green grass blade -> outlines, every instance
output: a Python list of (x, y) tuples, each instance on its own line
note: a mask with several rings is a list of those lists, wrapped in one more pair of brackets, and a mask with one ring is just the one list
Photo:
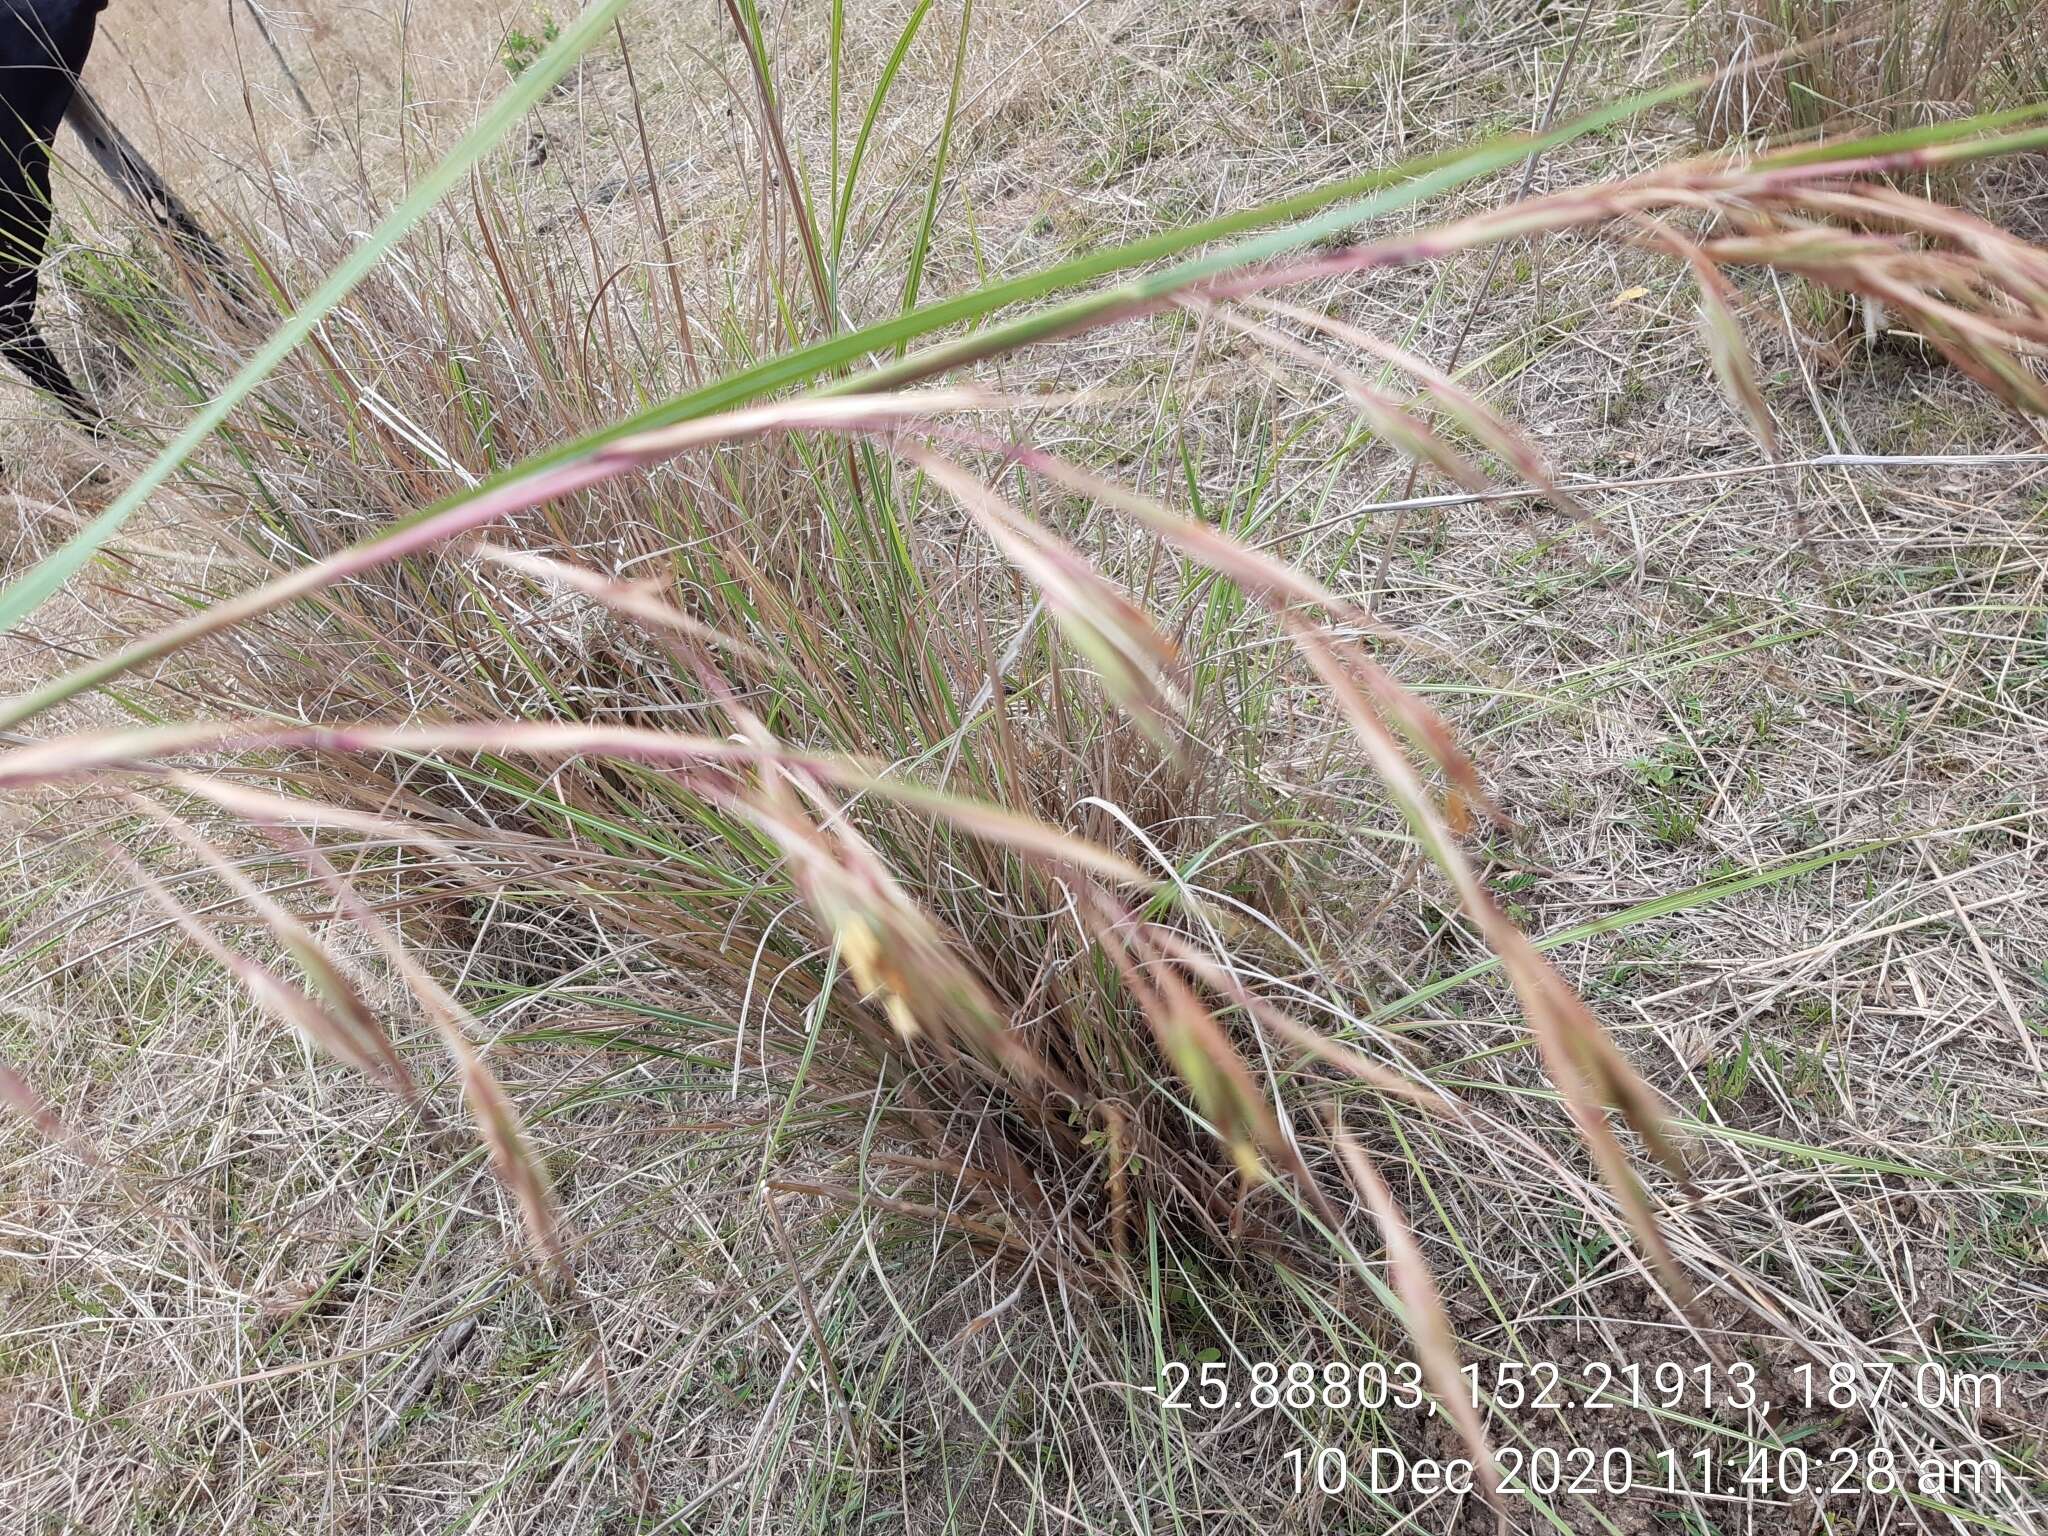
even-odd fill
[(840, 225), (840, 182), (842, 162), (841, 99), (844, 29), (844, 0), (832, 0), (830, 8), (828, 42), (828, 95), (830, 154), (828, 185), (831, 201), (828, 211), (834, 222), (835, 239), (831, 254), (837, 258), (837, 231)]
[(1931, 149), (1995, 134), (1998, 130), (2035, 121), (2048, 114), (2048, 103), (2034, 103), (2004, 110), (1892, 132), (1847, 140), (1836, 140), (1762, 155), (1756, 164), (1774, 166), (1794, 166), (1915, 149)]
[[(848, 157), (842, 182), (836, 157), (837, 139), (837, 72), (834, 73), (834, 190), (833, 229), (830, 247), (830, 265), (835, 276), (858, 180), (872, 132), (907, 53), (931, 7), (932, 0), (920, 0), (900, 33), (881, 74)], [(838, 24), (838, 11), (835, 3), (835, 29)]]
[(965, 0), (959, 26), (946, 109), (940, 133), (929, 187), (907, 267), (901, 309), (906, 312), (914, 310), (921, 287), (931, 236), (941, 198), (965, 69), (966, 48), (972, 22), (973, 0)]

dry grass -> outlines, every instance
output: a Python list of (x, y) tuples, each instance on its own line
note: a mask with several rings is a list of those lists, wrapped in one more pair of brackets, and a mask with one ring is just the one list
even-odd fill
[(1899, 128), (2033, 101), (2048, 80), (2048, 40), (2039, 8), (2027, 3), (1956, 4), (1956, 0), (1712, 0), (1695, 18), (1695, 37), (1713, 61), (1732, 62), (1786, 56), (1707, 93), (1701, 103), (1700, 129), (1711, 140)]
[[(520, 1219), (479, 1149), (301, 1047), (135, 896), (98, 837), (182, 873), (123, 803), (75, 798), (22, 809), (1, 1051), (107, 1164), (9, 1128), (0, 1198), (0, 1468), (8, 1503), (89, 1529), (1331, 1529), (1391, 1529), (1373, 1500), (1293, 1495), (1280, 1458), (1301, 1443), (1434, 1445), (1443, 1427), (1393, 1415), (1189, 1419), (1144, 1394), (1158, 1356), (1383, 1361), (1406, 1348), (1367, 1283), (1206, 1239), (1195, 1213), (1105, 1176), (1059, 1261), (1017, 1267), (964, 1155), (927, 1162), (819, 1029), (821, 934), (805, 933), (770, 853), (727, 919), (763, 946), (738, 955), (648, 897), (645, 868), (691, 848), (686, 812), (608, 769), (478, 780), (390, 758), (296, 773), (373, 815), (328, 844), (463, 1008), (555, 1179), (581, 1299), (551, 1301), (508, 1240)], [(1509, 252), (1494, 293), (1465, 262), (1336, 280), (1316, 302), (1424, 358), (1442, 360), (1476, 304), (1460, 382), (1523, 428), (1600, 531), (1576, 530), (1533, 500), (1452, 499), (1362, 523), (1354, 509), (1401, 495), (1406, 460), (1356, 434), (1340, 390), (1298, 358), (1182, 316), (1006, 361), (992, 383), (1015, 395), (1108, 386), (1093, 408), (1034, 420), (1040, 440), (1311, 569), (1400, 635), (1399, 675), (1450, 718), (1513, 826), (1472, 845), (1493, 887), (1681, 1112), (1702, 1202), (1663, 1211), (1717, 1347), (1758, 1364), (1782, 1401), (1798, 1359), (2003, 1361), (2004, 1407), (1978, 1416), (1895, 1403), (1843, 1423), (1807, 1415), (1813, 1443), (2003, 1456), (2019, 1471), (1987, 1516), (2039, 1530), (2041, 1283), (2042, 783), (2043, 565), (2036, 431), (1917, 355), (1817, 359), (1772, 335), (1773, 279), (1736, 293), (1782, 456), (1985, 453), (1993, 463), (1769, 466), (1708, 368), (1688, 277), (1655, 249), (1578, 238)], [(1187, 783), (1043, 643), (1003, 656), (1029, 595), (936, 493), (904, 505), (939, 666), (1064, 693), (1071, 730), (972, 748), (950, 782), (1031, 787), (1019, 810), (1111, 840), (1115, 818), (1074, 812), (1093, 789), (1215, 896), (1269, 910), (1290, 942), (1232, 934), (1240, 977), (1469, 1105), (1461, 1122), (1354, 1096), (1351, 1124), (1389, 1185), (1339, 1213), (1380, 1276), (1370, 1205), (1405, 1212), (1467, 1359), (1705, 1359), (1654, 1290), (1530, 1056), (1521, 1012), (1309, 674), (1220, 587), (1206, 588), (1113, 521), (1008, 479), (1001, 486), (1173, 620), (1202, 737), (1246, 747)], [(978, 11), (928, 293), (1536, 116), (1564, 47), (1543, 20), (1244, 9), (1221, 13)], [(416, 440), (480, 472), (688, 378), (645, 196), (574, 208), (638, 167), (624, 65), (608, 54), (539, 115), (547, 163), (500, 169), (492, 205), (547, 356), (500, 319), (477, 241), (429, 233), (350, 308), (347, 407), (308, 369), (270, 391), (272, 435), (245, 442), (273, 495), (255, 550), (324, 552), (460, 481)], [(536, 710), (675, 729), (739, 729), (639, 625), (511, 571), (454, 562), (366, 583), (330, 604), (121, 687), (131, 713), (278, 704), (307, 716)], [(545, 523), (530, 542), (630, 575), (714, 552), (736, 559), (764, 634), (836, 659), (778, 736), (934, 741), (917, 691), (810, 526), (836, 447), (695, 460)], [(629, 32), (655, 153), (690, 162), (673, 218), (701, 368), (715, 375), (773, 339), (804, 271), (725, 89), (668, 29)], [(1032, 878), (928, 822), (867, 813), (906, 876), (1009, 997), (1041, 998), (1076, 958), (994, 921), (1040, 897)], [(894, 306), (926, 152), (944, 109), (952, 32), (935, 15), (907, 62), (839, 301), (856, 321)], [(128, 552), (56, 636), (89, 652), (225, 582)], [(322, 928), (443, 1115), (458, 1109), (408, 990), (346, 923)], [(223, 453), (133, 540), (235, 554), (250, 498)], [(1562, 1506), (1571, 1529), (1806, 1530), (1809, 1512), (1597, 1497)], [(1601, 20), (1565, 100), (1603, 100), (1660, 72), (1676, 18)], [(1552, 156), (1535, 190), (1646, 170), (1680, 144), (1675, 116)], [(779, 56), (790, 137), (807, 166), (826, 158), (817, 31), (791, 25)], [(312, 201), (244, 214), (309, 269), (350, 236), (351, 214)], [(291, 857), (215, 827), (229, 853), (298, 911), (327, 916), (332, 891)], [(284, 957), (227, 887), (188, 880), (186, 902), (266, 965)], [(541, 788), (588, 819), (627, 808), (656, 846), (617, 845), (520, 800)], [(1074, 1272), (1088, 1237), (1126, 1262), (1136, 1301), (1096, 1295)], [(1486, 1432), (1603, 1444), (1604, 1425), (1493, 1414)], [(392, 807), (465, 844), (460, 864), (393, 847)], [(481, 429), (419, 336), (440, 337), (494, 409)], [(902, 19), (873, 15), (847, 48), (871, 76)], [(1835, 1524), (1936, 1518), (1875, 1498), (1829, 1506)], [(692, 611), (733, 628), (733, 598), (700, 581)], [(2026, 166), (2000, 172), (2017, 223), (2037, 199)], [(463, 69), (480, 39), (456, 14), (445, 45)], [(846, 1032), (886, 1026), (841, 987)], [(126, 398), (169, 416), (160, 383), (136, 377)], [(1434, 1502), (1423, 1529), (1491, 1518)], [(745, 99), (744, 61), (725, 34), (717, 57)], [(1115, 1164), (1119, 1128), (1076, 1126)]]

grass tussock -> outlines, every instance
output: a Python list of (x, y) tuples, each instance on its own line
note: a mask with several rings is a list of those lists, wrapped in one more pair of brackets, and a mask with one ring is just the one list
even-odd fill
[[(1327, 989), (1339, 962), (1275, 919), (1326, 906), (1344, 829), (1312, 820), (1227, 891), (1191, 879), (1209, 849), (1299, 814), (1271, 786), (1303, 744), (1273, 724), (1272, 691), (1315, 679), (1463, 911), (1506, 966), (1548, 1068), (1669, 1295), (1688, 1293), (1606, 1115), (1615, 1110), (1679, 1172), (1653, 1097), (1574, 995), (1503, 915), (1460, 848), (1484, 788), (1445, 724), (1360, 645), (1371, 618), (1316, 580), (1209, 525), (1031, 444), (1058, 403), (896, 387), (640, 429), (509, 475), (147, 640), (116, 661), (121, 670), (310, 597), (317, 621), (239, 672), (233, 692), (305, 723), (200, 725), (47, 743), (0, 760), (8, 784), (110, 774), (205, 750), (289, 776), (316, 825), (322, 805), (387, 815), (401, 795), (444, 846), (522, 872), (533, 933), (565, 932), (526, 964), (575, 972), (593, 920), (711, 996), (748, 997), (772, 975), (776, 1005), (727, 1040), (736, 1075), (800, 1063), (811, 1092), (879, 1091), (888, 1123), (952, 1184), (950, 1221), (1084, 1278), (1123, 1284), (1139, 1228), (1301, 1242), (1303, 1215), (1338, 1225), (1289, 1100), (1364, 1092), (1383, 1107), (1456, 1106)], [(1484, 494), (1494, 482), (1417, 413), (1465, 426), (1557, 500), (1556, 481), (1524, 438), (1428, 366), (1350, 328), (1318, 327), (1411, 375), (1411, 400), (1368, 386), (1316, 349), (1213, 308), (1340, 275), (1439, 260), (1507, 238), (1592, 228), (1677, 251), (1697, 278), (1714, 368), (1773, 445), (1724, 268), (1772, 268), (1885, 299), (1976, 380), (2023, 410), (2044, 406), (2022, 352), (2048, 338), (2048, 260), (1991, 228), (1847, 177), (1972, 158), (1994, 145), (1952, 137), (1900, 150), (1677, 169), (1315, 255), (1142, 281), (1125, 301), (1082, 303), (1067, 332), (1197, 300), (1268, 354), (1334, 377), (1368, 433), (1459, 486)], [(380, 276), (293, 387), (267, 386), (237, 443), (240, 470), (277, 510), (257, 545), (321, 554), (347, 531), (336, 504), (381, 523), (601, 421), (647, 385), (622, 337), (692, 323), (649, 286), (639, 315), (602, 293), (536, 310), (548, 274), (511, 265), (501, 216), (479, 205), (473, 227), (429, 230), (437, 266), (472, 280), (431, 289)], [(151, 805), (280, 935), (339, 1015), (226, 949), (153, 883), (184, 929), (331, 1052), (404, 1091), (410, 1080), (316, 942), (180, 819)], [(408, 965), (415, 992), (456, 1055), (473, 1109), (538, 1238), (559, 1257), (545, 1184), (446, 992)], [(1008, 568), (931, 564), (963, 517)], [(538, 512), (519, 552), (463, 545), (473, 529)], [(1109, 513), (1093, 557), (1053, 528)], [(976, 468), (917, 443), (936, 432), (978, 453)], [(1250, 643), (1265, 676), (1251, 685), (1222, 656)], [(1720, 227), (1693, 239), (1669, 222), (1705, 207)], [(476, 881), (428, 861), (410, 879)], [(1279, 628), (1249, 639), (1247, 603)], [(937, 368), (916, 354), (891, 379)]]
[(2021, 0), (1712, 0), (1693, 21), (1702, 64), (1737, 66), (1700, 96), (1699, 131), (1706, 142), (1896, 131), (2035, 101), (2048, 81), (2048, 34), (2038, 7)]
[[(1566, 1193), (1685, 1330), (1723, 1261), (1667, 1230), (1695, 1189), (1669, 1105), (1495, 890), (1517, 830), (1452, 726), (1403, 676), (1431, 647), (1384, 624), (1341, 560), (1292, 559), (1256, 488), (1297, 451), (1329, 472), (1419, 473), (1425, 494), (1518, 498), (1562, 546), (1611, 538), (1522, 424), (1392, 336), (1345, 319), (1341, 297), (1380, 274), (1438, 270), (1495, 245), (1590, 245), (1661, 264), (1699, 317), (1698, 360), (1769, 458), (1782, 440), (1755, 354), (1756, 289), (1782, 275), (1873, 301), (2010, 412), (2047, 417), (2048, 253), (1890, 183), (2040, 146), (2031, 116), (1649, 169), (1481, 211), (1437, 205), (1529, 153), (1521, 139), (1429, 160), (1247, 220), (965, 288), (919, 310), (945, 162), (897, 226), (907, 278), (879, 303), (841, 262), (861, 153), (823, 199), (803, 196), (758, 17), (733, 7), (750, 70), (733, 94), (758, 138), (765, 215), (722, 249), (682, 254), (656, 201), (627, 259), (538, 228), (485, 177), (408, 232), (183, 468), (229, 505), (250, 580), (172, 577), (140, 595), (125, 640), (0, 707), (15, 731), (101, 687), (129, 703), (130, 724), (19, 741), (0, 761), (9, 793), (62, 792), (134, 843), (107, 851), (135, 894), (289, 1029), (433, 1125), (415, 1025), (425, 1023), (520, 1227), (513, 1260), (571, 1314), (588, 1243), (574, 1182), (500, 1069), (506, 1055), (558, 1053), (623, 1093), (724, 1095), (720, 1131), (746, 1123), (749, 1198), (764, 1201), (846, 1442), (860, 1444), (808, 1284), (855, 1258), (877, 1215), (939, 1232), (1011, 1285), (1102, 1311), (1160, 1303), (1163, 1273), (1226, 1273), (1379, 1337), (1392, 1314), (1483, 1470), (1494, 1433), (1461, 1396), (1457, 1337), (1415, 1223), (1436, 1212), (1431, 1146), (1486, 1138)], [(1407, 897), (1505, 978), (1521, 1038), (1442, 1060), (1398, 1026), (1355, 934)], [(1189, 462), (1180, 387), (1093, 376), (1091, 346), (1104, 337), (1258, 375), (1312, 403), (1219, 503)], [(1839, 81), (1770, 73), (1795, 129), (1843, 122), (1837, 98), (1872, 104), (1868, 127), (1919, 128), (1879, 102), (1935, 99), (1934, 50), (1916, 29)], [(156, 398), (213, 399), (243, 340), (227, 326), (172, 331), (139, 278), (120, 343)], [(250, 242), (281, 319), (348, 238), (302, 205)], [(1506, 1112), (1469, 1079), (1481, 1054), (1528, 1048), (1548, 1121)], [(29, 1084), (8, 1071), (7, 1100), (60, 1133)], [(512, 1004), (566, 1021), (522, 1030), (493, 1022)], [(792, 1245), (784, 1204), (830, 1235)], [(119, 307), (124, 278), (100, 270), (93, 303)], [(1361, 851), (1395, 849), (1403, 884)], [(477, 955), (456, 977), (423, 955)]]

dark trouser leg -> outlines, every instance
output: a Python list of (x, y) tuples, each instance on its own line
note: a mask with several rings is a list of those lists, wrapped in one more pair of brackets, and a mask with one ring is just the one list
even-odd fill
[(0, 340), (0, 356), (31, 384), (56, 398), (73, 418), (83, 425), (96, 428), (100, 419), (63, 367), (44, 337), (32, 329)]
[(34, 324), (36, 270), (18, 268), (0, 275), (0, 357), (34, 386), (57, 399), (74, 419), (96, 429), (99, 418)]

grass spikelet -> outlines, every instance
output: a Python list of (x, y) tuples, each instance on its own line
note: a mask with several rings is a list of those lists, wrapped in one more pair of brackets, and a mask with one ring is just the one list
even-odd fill
[(1255, 297), (1249, 304), (1255, 309), (1291, 320), (1376, 357), (1413, 377), (1425, 390), (1432, 404), (1449, 416), (1538, 490), (1561, 513), (1574, 521), (1585, 521), (1588, 512), (1558, 484), (1553, 469), (1528, 437), (1446, 373), (1411, 352), (1356, 326), (1298, 304)]
[(319, 1028), (329, 1036), (318, 1041), (339, 1058), (357, 1066), (401, 1098), (416, 1102), (419, 1092), (404, 1062), (355, 985), (307, 927), (252, 880), (189, 822), (146, 796), (130, 794), (125, 800), (151, 817), (192, 853), (256, 913), (271, 933), (293, 957), (326, 1007), (317, 1011)]
[(338, 1014), (266, 967), (231, 949), (160, 881), (118, 847), (108, 843), (105, 856), (128, 876), (134, 888), (147, 896), (198, 948), (235, 977), (260, 1005), (327, 1054), (401, 1094), (410, 1077), (395, 1076), (384, 1054), (365, 1042), (357, 1022)]
[(1290, 636), (1338, 701), (1378, 773), (1440, 869), (1449, 877), (1463, 909), (1501, 959), (1553, 1082), (1557, 1084), (1600, 1172), (1625, 1212), (1664, 1286), (1679, 1306), (1687, 1305), (1693, 1292), (1671, 1252), (1643, 1188), (1616, 1139), (1600, 1097), (1624, 1111), (1638, 1131), (1647, 1131), (1654, 1149), (1682, 1171), (1649, 1090), (1617, 1054), (1592, 1039), (1602, 1033), (1588, 1011), (1565, 1000), (1576, 995), (1503, 913), (1485, 890), (1393, 738), (1351, 676), (1337, 649), (1303, 622), (1289, 620)]
[(1270, 1104), (1259, 1090), (1229, 1037), (1170, 964), (1162, 962), (1139, 931), (1107, 919), (1111, 914), (1096, 913), (1095, 936), (1116, 967), (1173, 1068), (1192, 1091), (1196, 1105), (1223, 1142), (1247, 1187), (1256, 1187), (1268, 1178), (1261, 1155), (1286, 1155), (1286, 1145)]
[(906, 443), (896, 450), (948, 491), (966, 509), (1003, 555), (1031, 581), (1072, 643), (1092, 663), (1110, 696), (1154, 739), (1164, 743), (1185, 705), (1173, 676), (1178, 661), (1173, 648), (1142, 610), (1109, 582), (1076, 550), (1018, 513), (996, 492), (944, 456)]
[(1647, 220), (1654, 238), (1681, 255), (1692, 272), (1698, 289), (1701, 326), (1711, 368), (1724, 393), (1743, 412), (1767, 455), (1775, 460), (1780, 454), (1778, 433), (1757, 378), (1754, 360), (1733, 309), (1734, 291), (1731, 284), (1697, 244), (1682, 237), (1663, 220)]
[(833, 936), (864, 996), (875, 1001), (906, 1043), (928, 1038), (941, 1051), (968, 1055), (1025, 1084), (1042, 1076), (1041, 1064), (1013, 1037), (993, 1000), (927, 914), (921, 911), (865, 840), (844, 824), (826, 832), (812, 825), (789, 805), (735, 802), (789, 857), (796, 882), (827, 932)]
[(343, 911), (362, 929), (407, 984), (452, 1059), (471, 1118), (486, 1148), (494, 1171), (513, 1199), (529, 1238), (557, 1284), (573, 1294), (574, 1280), (546, 1167), (530, 1145), (520, 1113), (472, 1044), (469, 1031), (480, 1028), (465, 1008), (419, 962), (379, 914), (353, 888), (315, 844), (291, 827), (269, 822), (265, 829), (330, 891)]
[(1347, 1176), (1364, 1199), (1380, 1230), (1395, 1291), (1400, 1297), (1418, 1362), (1433, 1394), (1449, 1414), (1470, 1455), (1484, 1498), (1497, 1514), (1499, 1531), (1507, 1531), (1507, 1512), (1500, 1498), (1500, 1472), (1461, 1371), (1455, 1337), (1429, 1266), (1395, 1198), (1369, 1157), (1342, 1122), (1341, 1114), (1333, 1104), (1326, 1113), (1335, 1149)]
[(1370, 430), (1413, 462), (1432, 466), (1454, 484), (1480, 495), (1492, 489), (1492, 482), (1472, 463), (1392, 396), (1368, 383), (1364, 378), (1272, 328), (1221, 307), (1190, 300), (1186, 306), (1210, 314), (1267, 349), (1290, 358), (1329, 378), (1341, 391)]

